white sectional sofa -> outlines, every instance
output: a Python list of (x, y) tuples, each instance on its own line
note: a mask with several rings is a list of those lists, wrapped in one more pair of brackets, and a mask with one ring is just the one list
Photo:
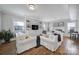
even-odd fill
[(28, 37), (27, 40), (25, 35), (23, 35), (21, 36), (16, 38), (16, 44), (17, 52), (16, 50), (17, 54), (19, 54), (27, 50), (36, 46), (36, 37), (26, 36)]
[[(36, 47), (37, 43), (36, 40), (38, 39), (36, 37), (38, 36), (32, 36), (34, 37), (30, 36), (23, 35), (21, 36), (16, 38), (16, 43), (17, 53), (19, 54), (25, 51), (30, 49), (31, 48)], [(58, 42), (58, 36), (54, 36), (53, 34), (51, 35), (48, 36), (50, 37), (40, 36), (40, 44), (44, 46), (50, 50), (52, 51), (56, 51), (56, 50), (61, 44), (63, 40), (63, 35), (61, 33), (61, 40), (62, 41)], [(26, 39), (26, 37), (27, 37), (27, 38)]]

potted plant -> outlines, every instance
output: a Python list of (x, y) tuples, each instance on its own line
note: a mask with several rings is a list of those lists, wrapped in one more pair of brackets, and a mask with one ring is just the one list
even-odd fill
[(3, 32), (0, 32), (0, 45), (2, 43), (3, 37), (4, 37)]
[(9, 30), (8, 31), (4, 31), (4, 33), (3, 31), (5, 43), (10, 42), (10, 39), (14, 37), (12, 32)]

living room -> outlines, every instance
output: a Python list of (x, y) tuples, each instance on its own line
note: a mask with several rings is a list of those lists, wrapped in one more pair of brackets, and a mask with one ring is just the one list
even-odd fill
[(77, 52), (79, 49), (78, 47), (79, 43), (78, 44), (79, 40), (78, 41), (79, 37), (79, 22), (78, 18), (79, 14), (79, 9), (78, 4), (17, 4), (19, 5), (15, 4), (1, 4), (0, 7), (0, 47), (1, 45), (0, 50), (0, 55), (9, 55), (7, 54), (12, 55), (12, 54), (15, 55), (21, 54), (24, 55), (22, 54), (29, 55), (66, 55), (79, 54), (79, 52)]

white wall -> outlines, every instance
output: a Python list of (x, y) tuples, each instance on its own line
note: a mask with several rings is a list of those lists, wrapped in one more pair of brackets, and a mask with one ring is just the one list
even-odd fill
[(16, 16), (5, 13), (3, 13), (2, 16), (2, 30), (9, 30), (9, 29), (13, 32), (14, 32), (13, 21), (19, 21), (23, 20), (24, 22), (24, 20)]
[(48, 28), (48, 23), (47, 22), (43, 22), (42, 24), (43, 28), (43, 30), (46, 30), (47, 32)]
[(42, 24), (44, 30), (48, 31), (48, 27), (50, 32), (51, 31), (53, 30), (53, 23), (51, 22), (43, 22), (43, 26)]
[(1, 11), (0, 14), (0, 32), (2, 28), (1, 27)]
[(2, 17), (2, 28), (3, 30), (7, 30), (11, 29), (12, 31), (12, 21), (11, 16), (10, 16), (7, 14), (3, 14)]
[(79, 18), (77, 22), (77, 28), (79, 33)]

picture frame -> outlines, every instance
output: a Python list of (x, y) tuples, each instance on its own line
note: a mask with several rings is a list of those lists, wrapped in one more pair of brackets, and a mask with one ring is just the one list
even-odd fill
[(64, 22), (60, 22), (59, 25), (59, 27), (63, 27), (64, 26)]

